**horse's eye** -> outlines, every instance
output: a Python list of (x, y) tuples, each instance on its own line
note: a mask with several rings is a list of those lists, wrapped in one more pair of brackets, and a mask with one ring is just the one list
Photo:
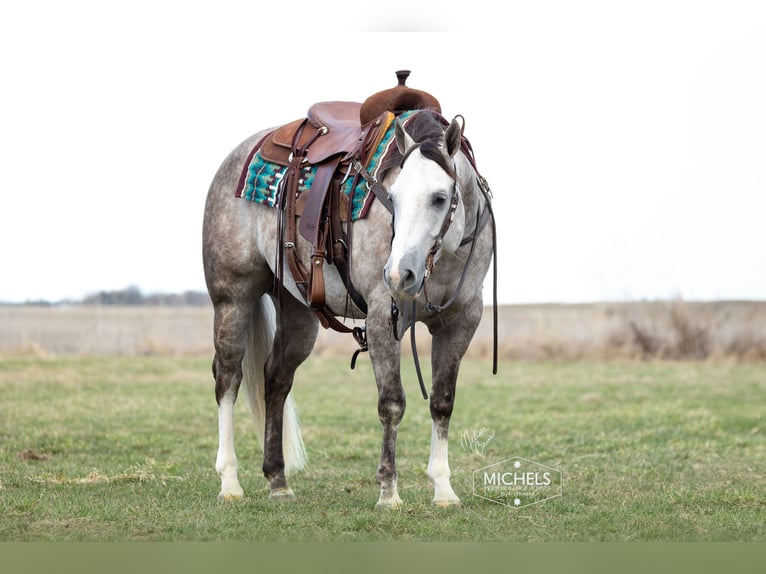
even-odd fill
[(435, 193), (432, 197), (432, 205), (436, 207), (440, 207), (444, 205), (447, 201), (447, 195), (444, 193)]

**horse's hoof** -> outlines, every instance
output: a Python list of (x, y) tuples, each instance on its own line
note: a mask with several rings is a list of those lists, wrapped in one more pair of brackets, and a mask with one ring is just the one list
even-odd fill
[(241, 500), (244, 496), (244, 492), (242, 488), (237, 481), (233, 484), (229, 484), (223, 485), (218, 495), (218, 499), (227, 501), (232, 500)]
[(269, 499), (277, 501), (292, 501), (296, 499), (296, 498), (291, 488), (286, 488), (276, 489), (270, 492)]
[(398, 499), (379, 500), (376, 504), (376, 509), (390, 510), (394, 510), (399, 509), (403, 506), (403, 500), (396, 498)]
[(217, 498), (222, 501), (232, 501), (241, 500), (245, 497), (243, 493), (220, 493)]
[(221, 473), (221, 477), (220, 490), (218, 496), (218, 500), (238, 500), (243, 498), (244, 492), (237, 478), (229, 473)]
[(433, 500), (432, 503), (433, 506), (439, 508), (457, 508), (462, 506), (460, 499), (449, 499), (445, 500)]

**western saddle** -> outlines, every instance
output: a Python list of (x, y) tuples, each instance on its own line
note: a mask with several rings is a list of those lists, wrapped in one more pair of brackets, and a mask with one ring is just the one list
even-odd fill
[[(319, 102), (310, 107), (306, 116), (278, 128), (262, 139), (251, 153), (251, 158), (257, 150), (264, 160), (287, 168), (278, 192), (277, 206), (280, 210), (275, 288), (278, 295), (282, 289), (282, 273), (285, 259), (300, 291), (325, 328), (354, 333), (358, 340), (358, 333), (337, 320), (325, 303), (324, 262), (335, 265), (345, 284), (349, 297), (360, 311), (367, 314), (366, 301), (354, 288), (350, 278), (351, 228), (352, 201), (340, 188), (346, 177), (354, 177), (351, 189), (355, 189), (360, 177), (368, 179), (366, 169), (381, 140), (397, 115), (407, 110), (430, 109), (440, 112), (439, 102), (431, 94), (405, 86), (409, 71), (397, 71), (398, 84), (394, 88), (373, 94), (363, 103), (340, 101)], [(308, 270), (296, 255), (296, 220), (300, 216), (298, 231), (311, 245), (310, 265)], [(298, 187), (305, 167), (316, 168), (309, 190), (299, 194)]]

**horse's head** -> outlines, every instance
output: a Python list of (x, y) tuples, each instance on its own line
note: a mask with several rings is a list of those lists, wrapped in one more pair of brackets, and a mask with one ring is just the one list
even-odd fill
[(411, 300), (417, 297), (434, 262), (444, 253), (457, 249), (462, 236), (464, 224), (463, 210), (459, 189), (456, 156), (460, 148), (462, 132), (461, 124), (454, 119), (445, 131), (438, 117), (421, 112), (425, 117), (418, 129), (413, 129), (414, 137), (406, 131), (403, 124), (398, 119), (395, 128), (397, 147), (402, 156), (400, 172), (388, 191), (394, 207), (394, 233), (390, 256), (384, 268), (384, 280), (395, 300)]

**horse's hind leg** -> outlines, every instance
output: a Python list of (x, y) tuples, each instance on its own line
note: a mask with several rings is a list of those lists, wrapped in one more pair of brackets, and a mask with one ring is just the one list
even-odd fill
[(453, 491), (450, 481), (450, 470), (448, 460), (448, 434), (451, 415), (453, 410), (458, 372), (463, 355), (466, 351), (481, 317), (481, 301), (477, 299), (459, 313), (446, 321), (433, 325), (431, 329), (433, 335), (432, 346), (432, 387), (430, 399), (430, 410), (432, 421), (431, 445), (427, 474), (434, 487), (433, 505), (443, 507), (459, 505), (461, 500)]
[(219, 498), (226, 499), (243, 497), (243, 491), (238, 480), (237, 470), (238, 466), (234, 446), (234, 408), (242, 378), (242, 360), (245, 350), (245, 333), (252, 310), (252, 306), (240, 305), (227, 301), (215, 303), (214, 333), (216, 352), (213, 363), (213, 372), (215, 380), (215, 394), (218, 407), (218, 420), (219, 442), (215, 467), (221, 479), (221, 487)]
[(267, 361), (265, 369), (265, 395), (266, 411), (263, 472), (270, 485), (270, 498), (275, 499), (291, 499), (295, 496), (286, 481), (283, 447), (283, 419), (285, 400), (292, 387), (295, 372), (297, 368), (311, 353), (318, 331), (318, 320), (310, 310), (287, 293), (283, 293), (282, 300), (277, 306), (278, 319), (276, 335), (272, 352)]

